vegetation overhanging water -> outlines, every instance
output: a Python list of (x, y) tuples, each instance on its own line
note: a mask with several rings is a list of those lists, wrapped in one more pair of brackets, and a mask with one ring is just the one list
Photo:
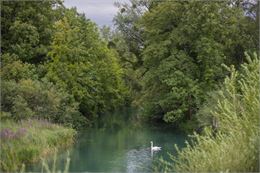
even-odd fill
[[(113, 113), (107, 114), (91, 128), (86, 129), (79, 132), (75, 144), (69, 149), (70, 155), (70, 163), (69, 172), (80, 172), (84, 171), (93, 172), (151, 172), (159, 163), (159, 159), (163, 158), (167, 160), (169, 157), (168, 153), (175, 154), (174, 144), (177, 144), (180, 148), (184, 146), (184, 142), (187, 138), (186, 134), (175, 129), (171, 128), (165, 128), (165, 126), (159, 124), (152, 126), (146, 123), (139, 124), (135, 124), (132, 119), (134, 118), (136, 111), (130, 108), (124, 108)], [(58, 153), (56, 165), (57, 170), (63, 170), (67, 155), (67, 151), (64, 150)], [(32, 165), (26, 170), (36, 172), (41, 171), (42, 167), (41, 162)], [(150, 141), (152, 141), (158, 146), (162, 147), (162, 151), (151, 153), (150, 146)], [(49, 159), (49, 165), (52, 165), (52, 155)]]

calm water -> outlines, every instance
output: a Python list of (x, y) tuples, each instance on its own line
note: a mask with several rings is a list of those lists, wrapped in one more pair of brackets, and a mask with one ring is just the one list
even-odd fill
[[(79, 133), (76, 143), (69, 149), (71, 161), (69, 170), (72, 172), (80, 172), (84, 171), (93, 172), (150, 172), (157, 163), (158, 165), (158, 159), (162, 157), (167, 160), (169, 159), (168, 153), (175, 154), (174, 145), (176, 143), (179, 147), (183, 147), (186, 136), (182, 133), (172, 129), (160, 127), (153, 127), (145, 125), (135, 124), (133, 119), (135, 112), (129, 109), (125, 109), (106, 116), (98, 123), (93, 128), (84, 130)], [(63, 170), (65, 161), (68, 153), (65, 151), (59, 153), (57, 157), (57, 164), (58, 170)], [(151, 153), (150, 146), (150, 141), (153, 141), (154, 145), (163, 147), (161, 151)], [(41, 163), (29, 166), (28, 171), (41, 171)]]

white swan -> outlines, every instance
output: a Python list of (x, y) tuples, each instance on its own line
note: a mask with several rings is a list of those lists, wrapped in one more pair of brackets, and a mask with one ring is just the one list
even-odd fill
[(155, 146), (153, 146), (153, 142), (151, 140), (151, 151), (157, 151), (161, 150), (161, 147)]

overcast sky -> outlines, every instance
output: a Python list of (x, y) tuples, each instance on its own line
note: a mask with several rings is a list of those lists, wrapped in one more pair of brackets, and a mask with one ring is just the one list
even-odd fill
[(113, 16), (117, 13), (117, 9), (114, 5), (114, 2), (126, 2), (129, 0), (64, 0), (64, 5), (67, 7), (76, 7), (78, 12), (83, 13), (85, 13), (87, 18), (89, 18), (100, 26), (107, 25), (112, 26), (113, 24), (112, 19), (113, 21)]

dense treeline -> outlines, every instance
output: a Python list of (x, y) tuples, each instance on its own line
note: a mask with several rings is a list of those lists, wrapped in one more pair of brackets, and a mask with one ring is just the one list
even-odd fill
[(139, 105), (140, 115), (149, 119), (171, 123), (175, 125), (184, 125), (195, 120), (199, 107), (206, 101), (208, 91), (216, 90), (227, 74), (221, 64), (229, 65), (234, 64), (237, 69), (244, 60), (244, 51), (252, 52), (257, 50), (258, 42), (257, 22), (259, 18), (257, 4), (253, 1), (224, 1), (210, 2), (188, 1), (176, 1), (132, 0), (130, 4), (116, 4), (120, 10), (114, 19), (116, 30), (112, 31), (105, 27), (101, 29), (101, 39), (97, 26), (82, 14), (78, 14), (76, 9), (66, 9), (59, 0), (54, 1), (34, 2), (2, 2), (3, 9), (1, 18), (2, 22), (2, 36), (1, 53), (2, 58), (1, 71), (3, 88), (2, 107), (3, 115), (19, 119), (34, 116), (40, 118), (47, 118), (56, 122), (68, 124), (77, 127), (95, 120), (101, 112), (112, 110), (129, 99), (135, 105)]
[(244, 51), (253, 52), (257, 50), (258, 46), (258, 29), (259, 9), (257, 5), (257, 1), (202, 1), (162, 1), (144, 0), (140, 1), (132, 0), (130, 4), (117, 4), (120, 9), (114, 20), (118, 30), (111, 35), (110, 43), (118, 50), (121, 59), (121, 63), (125, 65), (128, 72), (126, 75), (131, 87), (134, 103), (141, 106), (141, 114), (151, 119), (160, 120), (177, 125), (186, 124), (195, 120), (194, 116), (198, 111), (199, 107), (204, 103), (207, 97), (207, 93), (216, 89), (223, 80), (227, 73), (221, 64), (234, 65), (237, 69), (245, 59)]
[(98, 27), (82, 14), (78, 14), (76, 9), (66, 9), (59, 0), (52, 1), (25, 1), (21, 2), (15, 1), (5, 1), (1, 2), (2, 10), (1, 19), (2, 23), (1, 28), (2, 32), (1, 57), (2, 98), (1, 103), (2, 117), (18, 120), (29, 118), (49, 119), (54, 122), (69, 125), (77, 128), (85, 124), (89, 124), (101, 113), (105, 111), (111, 110), (123, 103), (127, 91), (122, 80), (122, 69), (118, 62), (118, 55), (115, 51), (108, 49), (106, 45), (99, 36)]
[(66, 9), (59, 0), (54, 1), (34, 2), (24, 2), (6, 1), (2, 2), (3, 9), (1, 18), (2, 22), (2, 36), (1, 53), (2, 58), (1, 71), (3, 92), (1, 108), (5, 117), (12, 117), (17, 120), (34, 116), (40, 118), (46, 118), (61, 123), (69, 124), (76, 127), (93, 120), (101, 113), (107, 110), (111, 110), (123, 103), (129, 89), (133, 103), (140, 106), (141, 115), (150, 119), (161, 120), (178, 125), (193, 120), (200, 106), (205, 102), (208, 92), (215, 90), (227, 74), (221, 64), (229, 65), (234, 64), (237, 69), (244, 60), (244, 51), (254, 52), (257, 48), (259, 9), (255, 1), (224, 1), (210, 2), (188, 1), (174, 1), (132, 0), (130, 4), (116, 4), (120, 9), (114, 20), (117, 29), (112, 33), (106, 26), (101, 31), (103, 38), (100, 38), (97, 26), (89, 20), (82, 14), (78, 14), (76, 9)]

